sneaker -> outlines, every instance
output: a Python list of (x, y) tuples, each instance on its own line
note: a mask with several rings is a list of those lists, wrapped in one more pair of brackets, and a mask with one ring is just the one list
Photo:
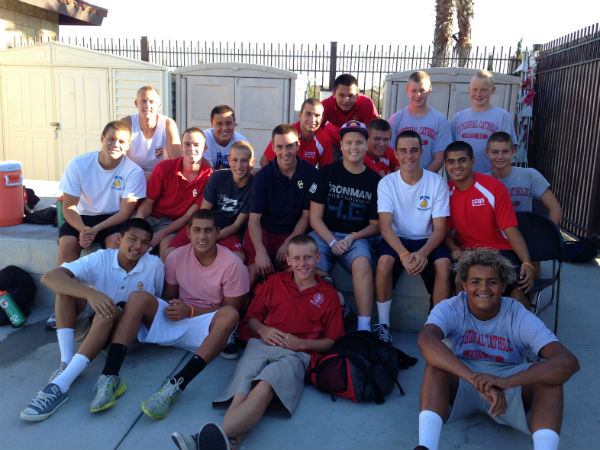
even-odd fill
[(54, 314), (53, 314), (47, 319), (46, 324), (46, 329), (49, 330), (56, 331), (56, 319)]
[(222, 429), (221, 427), (214, 423), (210, 422), (203, 426), (197, 436), (197, 450), (231, 450), (230, 442), (228, 437)]
[(183, 382), (183, 378), (175, 379), (176, 378), (171, 378), (154, 394), (142, 403), (141, 408), (146, 415), (154, 419), (162, 419), (166, 417), (172, 405), (178, 398), (182, 391), (179, 387)]
[(393, 338), (391, 332), (390, 328), (388, 325), (382, 324), (375, 324), (373, 327), (372, 332), (382, 341), (388, 343), (392, 343)]
[(49, 378), (48, 383), (52, 383), (57, 377), (63, 373), (67, 366), (67, 364), (61, 361), (61, 362), (58, 368), (53, 372)]
[(35, 397), (29, 404), (20, 414), (20, 418), (26, 421), (41, 421), (47, 418), (51, 415), (69, 398), (68, 394), (63, 394), (58, 386), (52, 383), (50, 383), (45, 386), (43, 390), (39, 391)]
[(238, 334), (235, 330), (229, 338), (227, 344), (223, 350), (220, 354), (221, 357), (228, 360), (234, 360), (240, 357), (239, 347), (237, 341)]
[(171, 436), (173, 441), (179, 450), (197, 450), (197, 446), (198, 434), (191, 435), (174, 432)]
[(90, 412), (94, 413), (105, 410), (111, 407), (116, 403), (116, 399), (125, 393), (127, 389), (125, 382), (117, 375), (107, 375), (101, 374), (98, 379), (94, 387), (94, 397), (90, 405)]

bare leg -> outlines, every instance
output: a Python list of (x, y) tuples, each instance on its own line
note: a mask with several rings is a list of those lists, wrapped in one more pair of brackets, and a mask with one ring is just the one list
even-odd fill
[(420, 397), (420, 411), (427, 410), (435, 412), (443, 419), (447, 418), (449, 402), (455, 397), (458, 386), (458, 378), (450, 373), (443, 370), (427, 364), (425, 370), (422, 383)]
[(255, 263), (251, 263), (248, 267), (250, 278), (250, 285), (251, 289), (256, 283), (258, 278), (258, 271)]
[(207, 364), (211, 361), (222, 351), (226, 344), (229, 337), (237, 325), (239, 320), (239, 313), (235, 308), (229, 305), (225, 305), (218, 310), (211, 321), (209, 334), (204, 340), (196, 352)]
[(376, 294), (377, 302), (385, 302), (391, 299), (393, 294), (393, 271), (395, 260), (391, 255), (382, 255), (379, 259), (377, 264), (375, 284), (376, 288)]
[(230, 438), (233, 450), (237, 449), (246, 433), (254, 427), (262, 418), (267, 407), (274, 397), (274, 392), (271, 386), (265, 381), (260, 380), (247, 396), (244, 394), (236, 394), (232, 402), (225, 415), (222, 427), (225, 432)]
[(129, 297), (113, 338), (112, 342), (124, 345), (129, 347), (137, 335), (142, 322), (147, 328), (151, 327), (155, 315), (158, 308), (158, 300), (153, 296), (147, 292), (143, 291), (137, 291), (132, 293)]
[(86, 300), (73, 297), (67, 295), (57, 294), (55, 301), (55, 313), (57, 329), (68, 328), (75, 328), (76, 320), (77, 315), (83, 311), (86, 305)]
[(563, 413), (563, 385), (536, 384), (534, 385), (522, 386), (522, 394), (524, 405), (531, 405), (530, 429), (532, 433), (541, 429), (551, 429), (560, 435)]
[(434, 261), (435, 277), (432, 296), (433, 306), (437, 305), (441, 301), (450, 297), (450, 267), (451, 263), (449, 258), (441, 258)]
[(364, 256), (355, 257), (351, 267), (354, 292), (358, 313), (359, 316), (371, 316), (373, 297), (373, 276), (370, 261)]
[(105, 238), (105, 248), (108, 249), (118, 249), (119, 245), (118, 244), (118, 233), (113, 233)]
[(159, 254), (162, 261), (165, 262), (167, 257), (170, 252), (174, 250), (174, 248), (170, 248), (168, 247), (171, 242), (172, 241), (174, 236), (167, 235), (160, 241), (159, 246)]
[(516, 287), (510, 292), (510, 296), (521, 303), (528, 311), (531, 309), (531, 304), (527, 295), (517, 287)]
[(79, 348), (78, 353), (84, 355), (91, 361), (93, 360), (102, 349), (109, 339), (110, 333), (114, 325), (118, 318), (118, 315), (114, 315), (109, 319), (106, 318), (96, 313), (93, 320), (92, 325), (87, 335)]
[(59, 266), (64, 262), (70, 262), (78, 259), (81, 251), (78, 238), (71, 236), (64, 236), (59, 239), (58, 245), (57, 266)]

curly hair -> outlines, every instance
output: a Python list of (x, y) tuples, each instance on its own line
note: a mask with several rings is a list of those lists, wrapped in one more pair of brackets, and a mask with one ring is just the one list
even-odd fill
[(467, 280), (469, 269), (473, 266), (477, 265), (493, 267), (497, 271), (500, 278), (503, 283), (512, 284), (516, 279), (513, 266), (507, 258), (501, 255), (498, 251), (484, 248), (477, 249), (469, 250), (464, 252), (456, 264), (456, 271), (460, 280), (464, 282)]

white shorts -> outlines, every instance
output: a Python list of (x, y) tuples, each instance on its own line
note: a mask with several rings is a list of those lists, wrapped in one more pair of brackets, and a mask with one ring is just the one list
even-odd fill
[(187, 318), (179, 321), (170, 321), (166, 315), (165, 309), (168, 305), (167, 301), (157, 298), (158, 306), (153, 322), (149, 330), (142, 323), (138, 335), (138, 340), (143, 343), (152, 343), (164, 346), (172, 346), (185, 349), (194, 353), (199, 348), (209, 333), (209, 328), (216, 311), (191, 318)]

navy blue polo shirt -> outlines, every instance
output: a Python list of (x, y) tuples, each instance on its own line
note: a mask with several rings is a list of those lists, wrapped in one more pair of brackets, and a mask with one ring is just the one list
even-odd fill
[(301, 216), (303, 210), (309, 210), (309, 189), (316, 177), (317, 171), (312, 165), (297, 157), (297, 168), (290, 179), (281, 173), (277, 164), (277, 158), (260, 170), (254, 177), (250, 199), (250, 212), (262, 214), (261, 225), (269, 232), (275, 234), (287, 234), (291, 233)]

